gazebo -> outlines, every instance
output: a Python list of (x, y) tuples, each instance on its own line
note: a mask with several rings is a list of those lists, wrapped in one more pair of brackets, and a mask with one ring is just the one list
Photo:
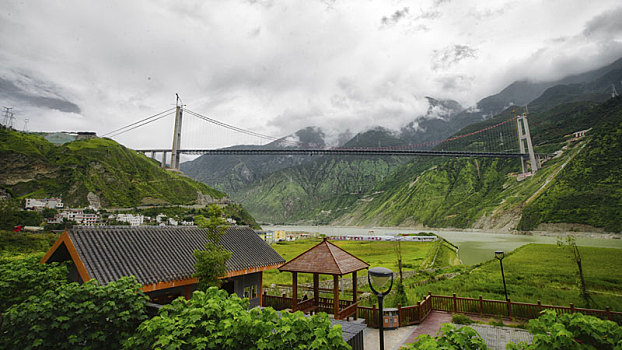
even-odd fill
[[(292, 313), (298, 310), (308, 313), (332, 307), (335, 319), (341, 319), (348, 318), (353, 315), (356, 319), (356, 313), (358, 304), (357, 297), (357, 271), (366, 269), (370, 266), (365, 262), (333, 244), (324, 238), (322, 242), (318, 244), (281, 266), (278, 270), (292, 272)], [(297, 278), (298, 273), (313, 273), (313, 298), (300, 301), (297, 297), (298, 293)], [(340, 303), (339, 296), (339, 286), (338, 277), (352, 273), (353, 301), (342, 300)], [(330, 299), (320, 298), (319, 293), (319, 274), (327, 274), (333, 276), (333, 297), (332, 304)], [(340, 309), (341, 305), (345, 308)]]

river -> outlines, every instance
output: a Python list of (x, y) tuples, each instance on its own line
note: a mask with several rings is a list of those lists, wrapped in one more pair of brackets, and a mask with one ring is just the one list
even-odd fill
[[(528, 235), (522, 235), (503, 233), (497, 233), (475, 230), (460, 231), (425, 229), (409, 228), (381, 228), (322, 226), (280, 226), (264, 225), (263, 230), (281, 230), (293, 232), (304, 232), (324, 234), (328, 236), (337, 235), (394, 235), (400, 233), (432, 232), (459, 246), (459, 258), (467, 265), (472, 265), (494, 258), (494, 251), (501, 250), (508, 252), (526, 244), (533, 243), (556, 244), (557, 236), (540, 234)], [(599, 234), (589, 235), (579, 235), (576, 241), (578, 246), (603, 247), (622, 249), (622, 240), (599, 238)]]

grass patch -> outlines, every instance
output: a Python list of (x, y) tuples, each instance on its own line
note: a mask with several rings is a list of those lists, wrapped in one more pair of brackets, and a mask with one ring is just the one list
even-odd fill
[[(569, 250), (552, 245), (538, 244), (528, 244), (507, 255), (503, 262), (509, 298), (513, 301), (535, 303), (539, 300), (544, 304), (565, 305), (572, 303), (578, 307), (584, 306), (579, 294), (579, 290), (576, 264), (571, 259)], [(454, 278), (416, 286), (416, 279), (408, 279), (404, 281), (409, 300), (420, 300), (429, 291), (438, 295), (451, 295), (455, 292), (458, 296), (478, 298), (481, 294), (485, 299), (504, 300), (504, 293), (499, 264), (495, 259), (473, 267), (467, 272)], [(587, 287), (595, 303), (592, 307), (602, 309), (608, 306), (617, 311), (622, 310), (622, 256), (619, 249), (586, 247), (581, 247), (582, 263)]]
[(6, 231), (0, 231), (0, 258), (4, 258), (44, 253), (49, 249), (59, 236), (59, 234), (51, 233), (30, 233)]

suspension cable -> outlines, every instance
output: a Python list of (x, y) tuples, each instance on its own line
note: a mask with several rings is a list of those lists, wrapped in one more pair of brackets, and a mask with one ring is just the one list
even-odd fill
[[(151, 123), (163, 118), (167, 117), (171, 115), (175, 114), (175, 111), (170, 111), (169, 113), (162, 115), (159, 116), (155, 118), (151, 117), (152, 119), (145, 121), (140, 124), (136, 124), (142, 122), (140, 121), (132, 124), (130, 125), (135, 125), (134, 126), (130, 128), (126, 128), (130, 126), (129, 125), (123, 128), (120, 129), (123, 130), (115, 133), (111, 132), (105, 135), (102, 136), (105, 136), (112, 137), (120, 135), (135, 129)], [(149, 119), (150, 118), (146, 118), (145, 120)]]
[[(159, 116), (165, 113), (167, 113), (175, 109), (175, 107), (173, 107), (169, 109), (159, 113), (153, 115), (133, 123), (117, 129), (109, 132), (101, 136), (105, 137), (112, 134), (135, 125), (146, 121), (152, 118), (154, 118)], [(112, 136), (119, 135), (117, 134), (116, 134)], [(144, 125), (146, 124), (140, 124), (142, 125), (140, 126)]]

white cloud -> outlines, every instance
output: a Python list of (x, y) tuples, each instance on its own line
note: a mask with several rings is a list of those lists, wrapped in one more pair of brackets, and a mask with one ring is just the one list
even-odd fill
[[(307, 126), (327, 128), (327, 137), (335, 139), (346, 130), (354, 132), (378, 125), (396, 129), (427, 111), (426, 96), (455, 99), (467, 106), (520, 78), (551, 79), (597, 67), (622, 55), (618, 1), (544, 0), (479, 2), (473, 4), (460, 1), (306, 1), (300, 2), (256, 1), (105, 1), (95, 2), (11, 1), (4, 2), (0, 19), (0, 78), (13, 81), (20, 76), (28, 76), (40, 86), (21, 80), (23, 89), (78, 104), (81, 114), (23, 105), (23, 101), (0, 97), (0, 102), (15, 104), (18, 117), (30, 117), (30, 129), (55, 130), (93, 130), (101, 134), (166, 109), (174, 103), (174, 93), (179, 93), (188, 108), (216, 119), (265, 134), (281, 136)], [(130, 147), (170, 147), (172, 119), (159, 121), (143, 133), (128, 133), (117, 138)], [(185, 140), (194, 139), (192, 146), (215, 147), (234, 142), (252, 143), (223, 131), (201, 129), (202, 121), (185, 118)]]

